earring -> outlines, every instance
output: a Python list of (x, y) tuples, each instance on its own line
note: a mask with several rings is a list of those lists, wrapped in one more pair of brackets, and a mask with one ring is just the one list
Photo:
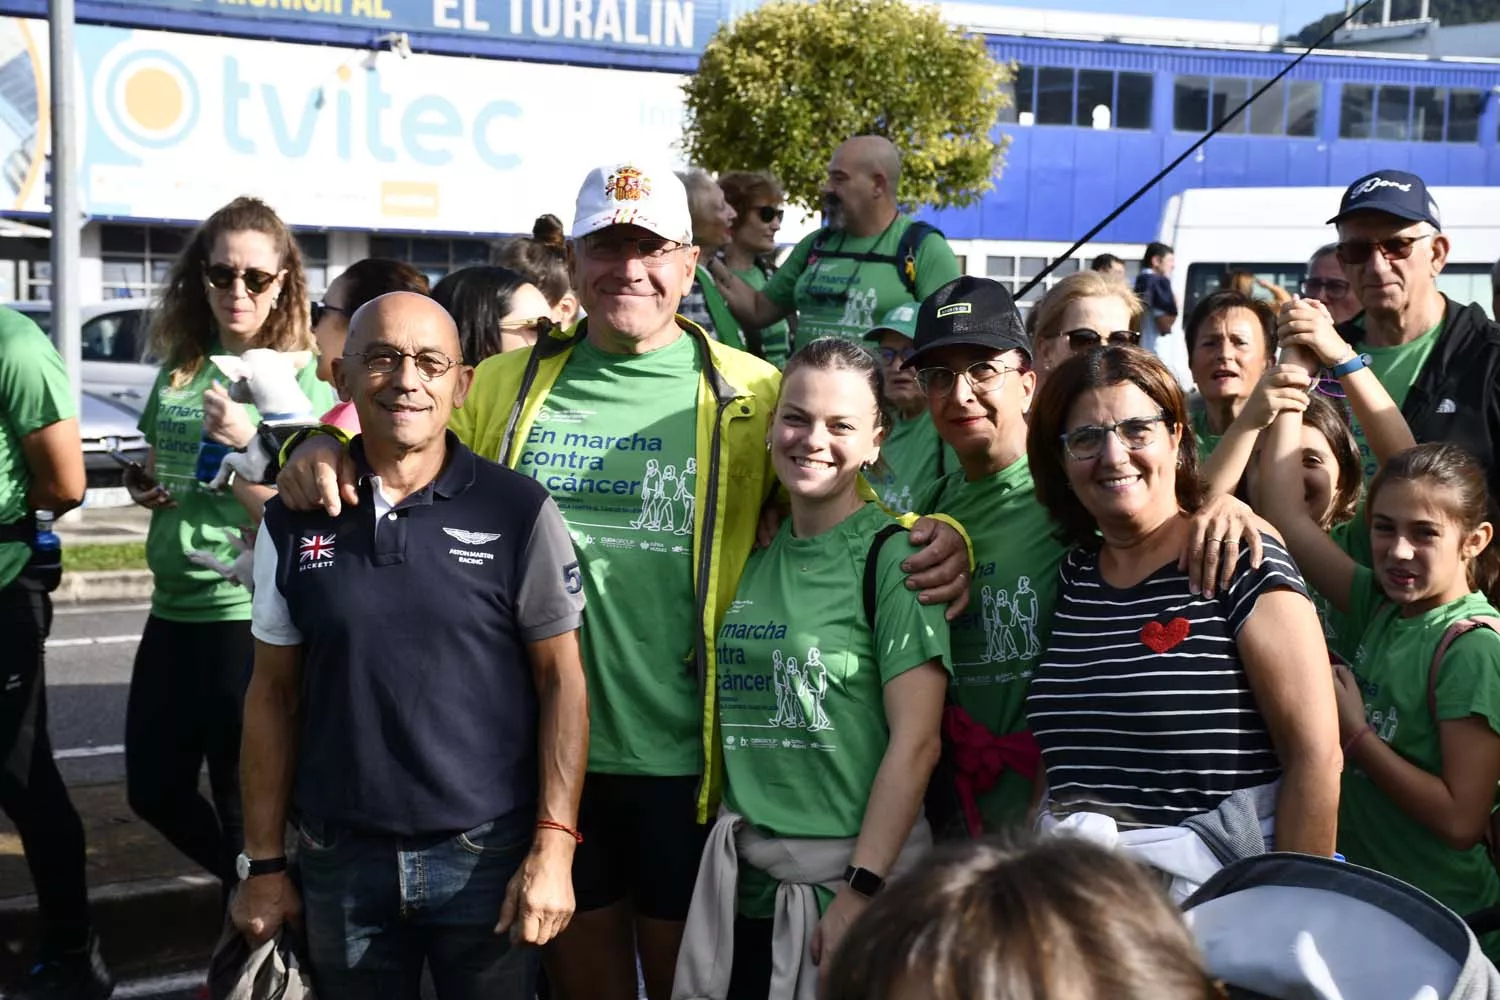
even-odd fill
[(771, 442), (769, 438), (766, 439), (765, 446), (767, 451), (769, 452), (772, 446)]

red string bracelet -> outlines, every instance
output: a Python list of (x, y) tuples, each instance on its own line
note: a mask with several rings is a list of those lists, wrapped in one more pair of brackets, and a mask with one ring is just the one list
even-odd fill
[(583, 837), (581, 833), (561, 823), (546, 819), (539, 819), (536, 824), (537, 828), (554, 830), (568, 834), (580, 845), (583, 841)]
[(1367, 724), (1344, 744), (1342, 752), (1343, 756), (1347, 757), (1349, 752), (1357, 742), (1367, 734), (1375, 732), (1373, 727)]

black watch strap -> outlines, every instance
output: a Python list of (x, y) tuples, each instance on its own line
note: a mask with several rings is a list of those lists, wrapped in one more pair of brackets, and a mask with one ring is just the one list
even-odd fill
[(257, 860), (249, 858), (246, 867), (247, 877), (252, 877), (278, 873), (286, 871), (288, 867), (288, 859), (284, 856)]
[(866, 897), (874, 897), (885, 885), (884, 878), (867, 869), (850, 865), (844, 873), (843, 880), (857, 893)]

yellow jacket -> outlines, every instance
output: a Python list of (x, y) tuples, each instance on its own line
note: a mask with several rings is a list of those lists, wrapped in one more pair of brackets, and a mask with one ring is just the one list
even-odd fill
[[(696, 325), (678, 316), (678, 323), (696, 342), (704, 363), (698, 398), (696, 445), (697, 468), (692, 556), (697, 623), (696, 658), (702, 704), (704, 768), (698, 803), (700, 823), (707, 821), (722, 789), (722, 764), (716, 731), (716, 635), (754, 544), (761, 509), (776, 483), (766, 444), (780, 385), (780, 374), (772, 365), (711, 339)], [(493, 356), (479, 365), (466, 403), (451, 416), (450, 427), (475, 453), (513, 468), (544, 402), (585, 331), (586, 320), (541, 339), (533, 349)]]

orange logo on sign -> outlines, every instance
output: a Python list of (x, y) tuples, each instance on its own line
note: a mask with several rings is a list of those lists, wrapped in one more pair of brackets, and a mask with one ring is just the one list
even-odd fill
[(615, 201), (638, 201), (650, 195), (650, 180), (634, 167), (625, 166), (609, 176), (605, 185), (607, 197)]

